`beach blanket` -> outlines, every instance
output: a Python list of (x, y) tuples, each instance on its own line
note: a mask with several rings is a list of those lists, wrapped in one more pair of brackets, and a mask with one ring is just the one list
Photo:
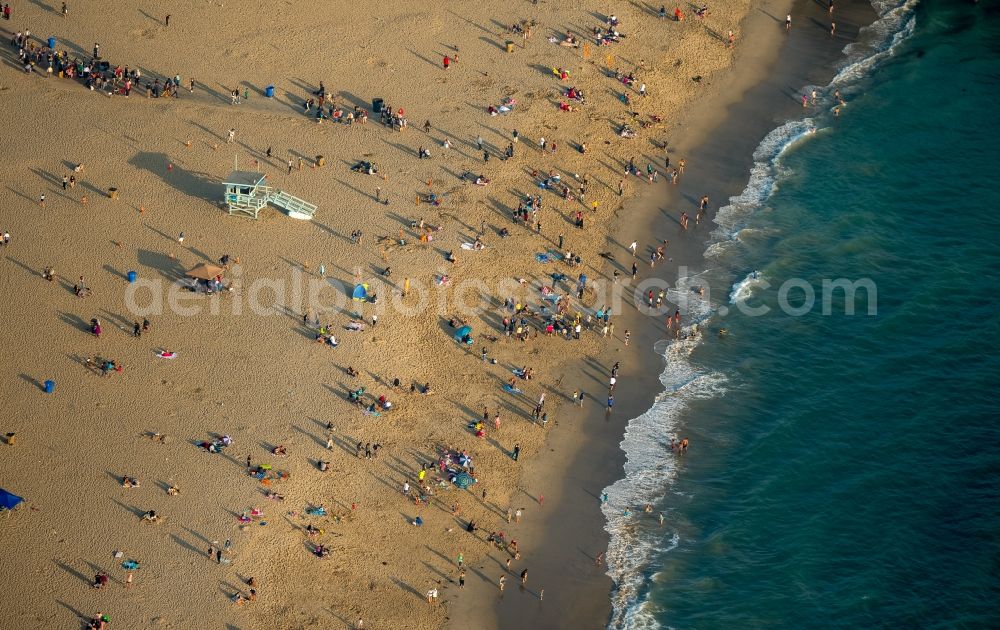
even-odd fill
[(503, 390), (509, 393), (519, 394), (523, 393), (521, 389), (514, 387), (509, 384), (503, 384)]
[(130, 560), (124, 561), (121, 566), (125, 569), (130, 570), (138, 569), (140, 564), (136, 561), (131, 559)]
[(550, 255), (547, 253), (536, 253), (535, 258), (537, 262), (545, 264), (551, 261)]
[(163, 359), (174, 359), (178, 357), (177, 353), (169, 351), (160, 351), (156, 352), (156, 356)]
[(460, 247), (464, 250), (475, 251), (480, 251), (485, 249), (485, 245), (480, 245), (479, 249), (477, 249), (475, 243), (462, 243)]

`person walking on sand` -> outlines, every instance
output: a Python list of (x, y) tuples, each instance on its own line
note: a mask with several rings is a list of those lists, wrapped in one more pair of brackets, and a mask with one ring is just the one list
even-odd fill
[(235, 134), (236, 132), (234, 128), (230, 128), (228, 131), (227, 142), (227, 144), (232, 143), (234, 142), (235, 138)]
[(786, 14), (785, 24), (785, 28), (786, 32), (790, 31), (792, 22), (792, 19), (790, 14)]
[(506, 580), (506, 576), (502, 574), (499, 578), (498, 583), (499, 591), (502, 593), (504, 590)]
[(522, 586), (526, 585), (528, 575), (528, 571), (526, 568), (521, 572), (520, 577)]
[(729, 30), (728, 33), (728, 39), (727, 48), (731, 48), (730, 49), (734, 47), (735, 37), (733, 30)]
[(293, 168), (293, 162), (291, 158), (290, 157), (287, 161), (287, 173), (289, 176), (292, 172)]
[(624, 332), (624, 343), (625, 347), (628, 347), (630, 338), (630, 332), (627, 328)]
[(46, 197), (44, 193), (42, 193), (39, 198), (39, 204), (41, 208), (45, 208), (45, 201)]

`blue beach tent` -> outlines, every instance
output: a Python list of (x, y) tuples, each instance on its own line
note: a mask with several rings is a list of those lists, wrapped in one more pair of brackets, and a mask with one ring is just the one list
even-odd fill
[(473, 345), (472, 331), (471, 327), (466, 325), (458, 329), (454, 336), (455, 341), (460, 343), (464, 343), (468, 345)]
[(0, 489), (0, 510), (8, 510), (13, 509), (22, 502), (25, 500), (21, 497), (13, 494), (5, 490)]
[(368, 284), (357, 284), (354, 289), (352, 296), (354, 300), (359, 301), (367, 301), (367, 294)]

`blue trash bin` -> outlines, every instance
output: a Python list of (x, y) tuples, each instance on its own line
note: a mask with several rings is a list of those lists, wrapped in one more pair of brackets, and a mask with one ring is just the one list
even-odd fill
[(48, 394), (53, 393), (55, 386), (55, 382), (52, 380), (46, 380), (43, 384), (43, 391)]
[(129, 283), (133, 283), (136, 281), (137, 277), (137, 272), (135, 271), (128, 271), (127, 274), (127, 279)]
[(56, 38), (54, 37), (49, 37), (47, 40), (47, 45), (49, 49), (55, 50), (56, 44)]
[(268, 98), (273, 98), (274, 94), (274, 86), (272, 85), (268, 85), (265, 89), (265, 96)]

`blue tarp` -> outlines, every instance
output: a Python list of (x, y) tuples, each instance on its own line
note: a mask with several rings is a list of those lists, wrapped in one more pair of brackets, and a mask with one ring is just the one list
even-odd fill
[(13, 494), (7, 491), (0, 489), (0, 510), (5, 509), (12, 509), (25, 500), (21, 497)]

